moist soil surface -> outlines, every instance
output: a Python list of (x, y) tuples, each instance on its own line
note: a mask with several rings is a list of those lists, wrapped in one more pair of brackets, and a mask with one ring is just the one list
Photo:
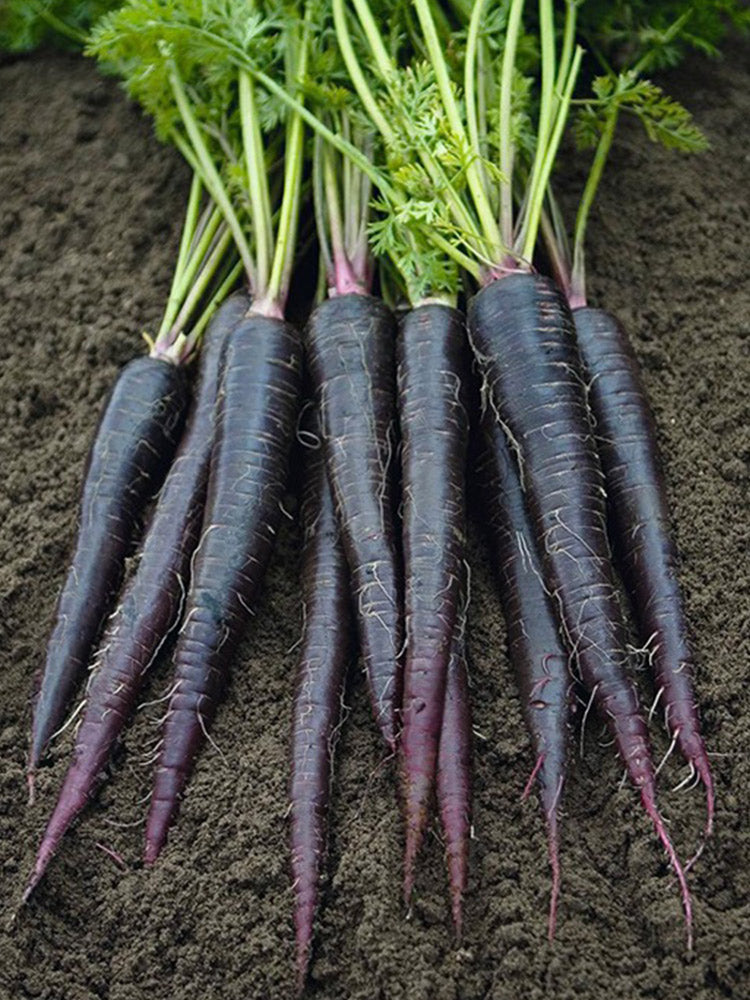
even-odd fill
[[(734, 43), (723, 62), (694, 61), (665, 84), (690, 105), (712, 142), (710, 154), (686, 159), (648, 146), (636, 130), (624, 129), (592, 220), (589, 259), (591, 301), (619, 313), (632, 334), (655, 408), (682, 562), (682, 581), (697, 654), (696, 685), (717, 785), (716, 833), (691, 874), (697, 943), (689, 957), (675, 880), (599, 723), (589, 719), (581, 752), (576, 738), (564, 808), (562, 896), (555, 944), (545, 937), (549, 882), (543, 826), (535, 796), (520, 800), (533, 763), (511, 669), (504, 654), (504, 630), (487, 563), (474, 541), (470, 634), (475, 743), (475, 836), (462, 946), (451, 939), (441, 843), (429, 837), (411, 915), (400, 900), (400, 835), (392, 762), (385, 762), (358, 670), (352, 672), (346, 724), (339, 744), (327, 880), (307, 995), (332, 1000), (594, 1000), (600, 998), (675, 1000), (750, 996), (750, 603), (748, 564), (750, 249), (750, 49)], [(142, 348), (140, 333), (156, 327), (168, 288), (189, 176), (111, 81), (81, 59), (51, 54), (0, 65), (0, 960), (1, 1000), (276, 1000), (294, 993), (292, 894), (288, 869), (286, 802), (290, 709), (300, 617), (297, 529), (285, 527), (254, 621), (234, 665), (230, 687), (166, 850), (152, 871), (140, 863), (149, 761), (162, 705), (143, 708), (127, 731), (107, 782), (68, 837), (33, 900), (17, 913), (21, 891), (71, 748), (71, 730), (59, 737), (38, 779), (37, 805), (27, 806), (24, 770), (32, 689), (75, 530), (78, 483), (100, 405), (119, 367)], [(687, 772), (674, 753), (660, 775), (662, 804), (678, 847), (686, 857), (698, 840), (704, 815), (701, 789), (671, 791)], [(168, 664), (160, 665), (143, 700), (158, 698), (169, 687)], [(574, 160), (565, 180), (571, 204), (584, 174)], [(658, 712), (651, 725), (657, 755), (668, 749)], [(645, 670), (638, 672), (644, 703), (654, 698)]]

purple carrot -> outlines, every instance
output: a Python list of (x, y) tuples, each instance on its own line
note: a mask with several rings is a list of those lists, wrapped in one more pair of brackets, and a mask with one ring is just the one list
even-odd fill
[(273, 549), (287, 477), (288, 454), (294, 431), (298, 400), (301, 362), (299, 340), (294, 330), (282, 320), (251, 312), (229, 335), (226, 346), (205, 510), (200, 541), (194, 556), (183, 622), (174, 652), (174, 679), (163, 731), (145, 837), (145, 861), (152, 865), (162, 848), (198, 752), (204, 742), (226, 680), (227, 669), (244, 623), (256, 598)]
[(480, 517), (489, 545), (507, 628), (508, 655), (518, 681), (524, 717), (531, 737), (535, 763), (526, 793), (536, 780), (547, 829), (548, 854), (552, 875), (548, 930), (550, 940), (554, 937), (560, 881), (558, 838), (558, 812), (567, 766), (572, 680), (569, 667), (569, 655), (562, 638), (555, 608), (545, 588), (535, 542), (517, 469), (506, 435), (488, 410), (483, 416), (481, 430), (482, 439), (475, 468), (480, 492)]
[(120, 373), (104, 407), (86, 465), (80, 503), (78, 535), (70, 567), (54, 613), (54, 623), (48, 645), (45, 665), (34, 706), (28, 772), (30, 794), (33, 799), (34, 774), (49, 742), (62, 723), (75, 690), (88, 661), (122, 577), (124, 561), (134, 541), (144, 508), (160, 487), (180, 435), (187, 398), (185, 378), (182, 370), (169, 361), (141, 356), (128, 363)]
[(321, 871), (326, 851), (329, 803), (335, 738), (341, 720), (346, 669), (353, 655), (351, 593), (348, 570), (322, 452), (319, 446), (317, 451), (308, 448), (301, 512), (303, 534), (302, 595), (305, 610), (301, 651), (298, 665), (293, 713), (290, 800), (291, 824), (291, 863), (296, 903), (294, 914), (297, 949), (298, 993), (303, 990), (310, 959), (314, 921), (318, 903)]
[(690, 948), (692, 944), (692, 907), (684, 872), (657, 806), (654, 769), (645, 722), (640, 709), (636, 688), (627, 673), (627, 635), (614, 577), (606, 529), (606, 503), (604, 480), (591, 427), (583, 373), (577, 351), (573, 319), (565, 299), (552, 281), (536, 274), (516, 272), (487, 284), (470, 302), (469, 324), (489, 403), (504, 426), (516, 454), (535, 538), (547, 579), (583, 681), (610, 728), (618, 751), (679, 880)]
[(307, 357), (319, 407), (327, 465), (351, 576), (359, 638), (375, 717), (389, 748), (395, 749), (398, 707), (400, 702), (399, 656), (402, 648), (401, 583), (394, 517), (393, 484), (396, 418), (394, 348), (396, 327), (391, 313), (381, 301), (367, 294), (349, 293), (329, 298), (318, 306), (311, 317), (305, 335)]
[(400, 739), (400, 760), (406, 830), (404, 865), (404, 896), (408, 905), (413, 890), (415, 862), (424, 837), (433, 798), (448, 668), (456, 625), (465, 551), (465, 472), (469, 421), (464, 403), (467, 347), (464, 316), (455, 309), (443, 304), (426, 304), (406, 312), (400, 323), (397, 356), (397, 372), (401, 449), (406, 651), (404, 664), (403, 727)]
[(671, 535), (666, 486), (658, 452), (656, 429), (635, 354), (622, 325), (607, 311), (584, 306), (573, 311), (579, 349), (589, 385), (589, 403), (595, 419), (595, 432), (605, 476), (615, 548), (620, 558), (642, 636), (647, 646), (664, 707), (667, 729), (683, 755), (705, 786), (707, 801), (706, 836), (713, 830), (714, 792), (711, 771), (701, 732), (692, 679), (694, 663), (678, 579), (678, 555)]
[(228, 334), (239, 323), (250, 304), (247, 295), (237, 294), (220, 307), (206, 331), (200, 357), (200, 373), (188, 422), (144, 539), (137, 568), (105, 632), (89, 687), (84, 714), (77, 733), (74, 754), (54, 811), (48, 822), (24, 896), (25, 901), (41, 878), (67, 829), (88, 801), (109, 758), (114, 743), (130, 715), (143, 682), (168, 633), (177, 625), (189, 582), (190, 561), (199, 538), (213, 436), (213, 426), (221, 357)]
[(471, 778), (472, 732), (470, 702), (465, 643), (465, 612), (461, 609), (454, 631), (447, 674), (445, 701), (439, 745), (437, 772), (437, 799), (446, 852), (453, 923), (457, 939), (461, 940), (463, 924), (463, 904), (468, 878), (469, 845), (471, 836)]

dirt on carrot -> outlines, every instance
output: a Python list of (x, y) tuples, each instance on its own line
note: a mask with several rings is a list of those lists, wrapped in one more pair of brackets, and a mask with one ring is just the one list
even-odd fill
[[(510, 666), (504, 660), (502, 619), (487, 566), (474, 543), (470, 637), (475, 739), (474, 844), (461, 950), (453, 946), (441, 844), (432, 835), (422, 858), (411, 919), (406, 921), (400, 900), (401, 836), (392, 765), (381, 766), (383, 751), (360, 672), (347, 693), (351, 711), (338, 749), (329, 869), (307, 996), (336, 1000), (597, 1000), (601, 997), (712, 1000), (750, 994), (750, 754), (748, 523), (748, 333), (750, 314), (746, 122), (750, 112), (750, 46), (734, 45), (722, 63), (693, 62), (669, 80), (669, 91), (689, 103), (714, 145), (711, 154), (687, 159), (643, 147), (640, 133), (624, 130), (591, 225), (591, 299), (621, 316), (633, 338), (656, 414), (682, 565), (683, 589), (696, 648), (696, 684), (717, 786), (716, 834), (690, 876), (695, 908), (696, 952), (687, 960), (679, 899), (633, 790), (618, 788), (622, 772), (596, 721), (588, 720), (584, 758), (572, 755), (561, 844), (564, 874), (555, 944), (546, 943), (548, 885), (543, 823), (535, 800), (519, 801), (533, 761)], [(145, 762), (164, 704), (140, 710), (99, 798), (70, 833), (32, 903), (9, 924), (73, 742), (69, 732), (57, 741), (50, 764), (39, 771), (37, 806), (27, 809), (24, 773), (30, 697), (72, 538), (81, 470), (102, 399), (119, 366), (138, 350), (137, 333), (158, 321), (168, 286), (189, 178), (176, 157), (153, 141), (149, 126), (89, 64), (55, 55), (0, 65), (0, 913), (0, 1000), (199, 1000), (276, 1000), (291, 995), (294, 983), (293, 896), (287, 868), (288, 731), (300, 619), (296, 528), (286, 527), (211, 735), (217, 745), (202, 754), (167, 849), (151, 872), (139, 863), (151, 771)], [(660, 776), (660, 801), (682, 853), (693, 848), (704, 818), (701, 791), (669, 791), (687, 773), (674, 753)], [(160, 698), (169, 681), (163, 664), (143, 700)], [(650, 728), (658, 757), (669, 745), (655, 718)], [(124, 872), (98, 844), (124, 858)]]

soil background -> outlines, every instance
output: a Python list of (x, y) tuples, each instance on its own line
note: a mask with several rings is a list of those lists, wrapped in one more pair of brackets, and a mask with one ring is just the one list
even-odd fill
[[(555, 945), (545, 940), (549, 880), (538, 802), (519, 800), (532, 764), (487, 563), (474, 542), (470, 635), (476, 742), (475, 841), (462, 947), (454, 946), (449, 925), (441, 845), (433, 835), (422, 861), (416, 903), (408, 920), (399, 899), (401, 832), (394, 802), (393, 768), (384, 763), (359, 672), (353, 670), (348, 719), (339, 745), (329, 869), (308, 995), (329, 1000), (596, 1000), (701, 1000), (750, 997), (750, 605), (748, 570), (750, 250), (750, 48), (735, 42), (723, 62), (693, 61), (665, 84), (691, 106), (714, 146), (710, 154), (687, 159), (646, 145), (638, 131), (624, 129), (592, 220), (589, 260), (591, 300), (618, 312), (633, 336), (655, 407), (683, 564), (682, 579), (697, 652), (697, 687), (719, 795), (716, 834), (691, 876), (696, 922), (696, 952), (688, 958), (675, 881), (597, 723), (586, 726), (583, 757), (576, 751), (565, 802), (562, 899)], [(38, 781), (38, 804), (27, 807), (24, 774), (31, 690), (74, 535), (79, 478), (101, 402), (119, 366), (140, 349), (140, 330), (156, 328), (168, 288), (188, 178), (178, 157), (155, 142), (148, 123), (94, 67), (74, 57), (46, 54), (0, 65), (0, 997), (4, 1000), (273, 1000), (293, 995), (293, 940), (286, 836), (287, 739), (300, 614), (296, 529), (286, 527), (254, 622), (235, 665), (230, 691), (212, 733), (218, 746), (203, 752), (166, 852), (151, 872), (139, 863), (149, 773), (144, 746), (155, 737), (159, 706), (139, 712), (100, 794), (68, 838), (31, 904), (12, 918), (70, 748), (70, 733), (60, 738)], [(661, 776), (662, 804), (684, 854), (697, 842), (703, 817), (701, 791), (670, 791), (686, 773), (674, 754)], [(583, 176), (575, 161), (565, 180), (571, 202)], [(148, 693), (156, 698), (169, 684), (163, 664)], [(128, 863), (124, 872), (97, 845), (117, 850)], [(656, 718), (651, 725), (658, 755), (667, 745)], [(654, 696), (641, 673), (644, 703)]]

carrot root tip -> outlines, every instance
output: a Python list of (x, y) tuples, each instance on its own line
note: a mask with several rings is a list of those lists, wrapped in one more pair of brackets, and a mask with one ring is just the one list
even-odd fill
[(685, 919), (687, 938), (687, 951), (691, 952), (693, 948), (693, 921), (691, 897), (685, 874), (685, 870), (678, 859), (676, 852), (654, 800), (653, 792), (646, 788), (642, 788), (642, 803), (653, 824), (658, 837), (664, 848), (677, 878), (680, 888)]
[(556, 929), (558, 904), (560, 891), (561, 876), (558, 841), (556, 822), (554, 818), (550, 818), (548, 822), (548, 853), (552, 876), (548, 920), (548, 940), (551, 944), (554, 940)]

